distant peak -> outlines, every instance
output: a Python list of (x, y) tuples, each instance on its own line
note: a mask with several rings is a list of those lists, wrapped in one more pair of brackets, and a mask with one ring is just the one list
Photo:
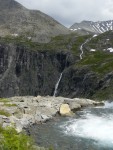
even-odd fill
[(19, 8), (22, 8), (23, 6), (16, 1), (14, 0), (0, 0), (0, 10), (4, 9), (8, 9), (17, 8), (15, 9)]
[(81, 23), (77, 23), (73, 24), (70, 28), (71, 30), (75, 31), (75, 28), (77, 30), (81, 29), (85, 30), (89, 32), (96, 33), (100, 34), (110, 30), (113, 30), (113, 20), (109, 20), (107, 21), (99, 21), (95, 22), (91, 21), (82, 21)]

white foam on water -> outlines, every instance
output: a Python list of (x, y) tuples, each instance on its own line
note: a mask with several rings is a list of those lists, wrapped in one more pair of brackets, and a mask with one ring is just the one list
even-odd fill
[(104, 107), (105, 108), (113, 108), (113, 102), (106, 101)]
[[(63, 130), (63, 131), (66, 135), (71, 136), (80, 137), (94, 140), (95, 141), (100, 145), (109, 147), (113, 147), (113, 114), (105, 114), (101, 116), (93, 115), (95, 114), (90, 114), (90, 112), (86, 113), (84, 113), (84, 114), (81, 118), (77, 119), (72, 119), (64, 124), (60, 126)], [(104, 108), (109, 108), (113, 107), (113, 103), (106, 102)]]

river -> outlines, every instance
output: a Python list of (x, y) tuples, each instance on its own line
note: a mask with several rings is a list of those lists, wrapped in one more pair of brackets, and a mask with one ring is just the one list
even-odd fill
[(82, 110), (77, 112), (75, 116), (73, 118), (63, 117), (56, 117), (55, 120), (52, 120), (44, 124), (38, 125), (34, 125), (28, 129), (31, 135), (32, 135), (38, 145), (47, 147), (52, 146), (53, 146), (55, 150), (113, 150), (113, 102), (105, 102), (105, 106), (98, 107), (92, 108), (86, 108)]

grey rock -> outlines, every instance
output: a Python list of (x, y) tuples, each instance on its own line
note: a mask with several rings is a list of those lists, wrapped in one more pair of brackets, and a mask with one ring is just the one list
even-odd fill
[[(41, 118), (45, 121), (46, 121), (50, 119), (51, 118), (46, 115), (43, 115), (42, 113)], [(52, 116), (51, 117), (52, 119)]]
[[(60, 51), (52, 52), (47, 50), (43, 51), (43, 52), (39, 50), (33, 51), (32, 48), (30, 49), (20, 44), (21, 45), (15, 44), (4, 44), (2, 43), (0, 47), (0, 60), (2, 64), (2, 66), (0, 66), (0, 96), (3, 97), (9, 97), (21, 95), (22, 96), (27, 95), (31, 95), (36, 96), (40, 94), (41, 95), (52, 95), (55, 87), (56, 82), (61, 71), (68, 66), (73, 63), (73, 60), (69, 59), (68, 60), (66, 59), (70, 57), (71, 52)], [(23, 106), (25, 104), (26, 106), (26, 99), (23, 99), (17, 98), (18, 103), (19, 101), (23, 102)], [(28, 81), (31, 80), (31, 83)]]
[(79, 110), (81, 107), (81, 105), (74, 100), (65, 100), (64, 102), (68, 104), (69, 104), (70, 109), (74, 111)]
[[(4, 109), (6, 112), (6, 110), (10, 112), (11, 116), (7, 117), (2, 115), (0, 115), (0, 121), (3, 125), (3, 127), (10, 126), (14, 126), (18, 132), (21, 132), (23, 128), (27, 128), (28, 126), (33, 124), (36, 123), (40, 123), (45, 122), (53, 118), (56, 114), (60, 112), (62, 116), (63, 115), (72, 116), (74, 110), (74, 112), (82, 107), (99, 105), (101, 104), (100, 102), (96, 102), (89, 99), (85, 99), (75, 98), (73, 99), (61, 97), (54, 97), (48, 96), (44, 97), (38, 96), (36, 97), (24, 96), (22, 97), (11, 97), (10, 99), (10, 103), (15, 103), (14, 111), (12, 111), (13, 107), (6, 107), (5, 105)], [(15, 112), (17, 109), (16, 113)]]

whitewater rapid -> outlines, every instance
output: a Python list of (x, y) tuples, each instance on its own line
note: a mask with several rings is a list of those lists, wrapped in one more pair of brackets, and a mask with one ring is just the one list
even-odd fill
[(83, 113), (80, 118), (76, 119), (71, 119), (66, 122), (62, 125), (60, 127), (66, 136), (70, 136), (77, 137), (85, 138), (87, 139), (94, 140), (95, 143), (102, 146), (113, 147), (113, 103), (106, 102), (104, 107), (100, 107), (94, 108), (93, 111), (91, 109), (87, 109), (83, 111)]
[(30, 127), (29, 131), (30, 133), (34, 138), (37, 144), (41, 146), (49, 147), (52, 145), (54, 148), (54, 150), (113, 150), (113, 101), (112, 103), (108, 102), (105, 102), (105, 106), (84, 108), (81, 110), (76, 112), (74, 116), (72, 118), (68, 117), (56, 117), (54, 121), (54, 119), (46, 123), (42, 124), (36, 124)]

